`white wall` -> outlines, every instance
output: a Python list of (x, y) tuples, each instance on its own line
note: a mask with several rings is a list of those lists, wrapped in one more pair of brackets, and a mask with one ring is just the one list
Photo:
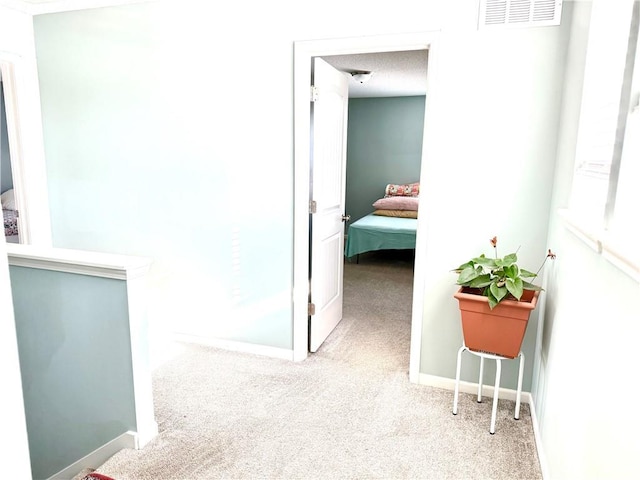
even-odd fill
[(626, 406), (629, 400), (633, 401), (632, 391), (635, 387), (637, 356), (635, 349), (640, 331), (640, 308), (637, 302), (640, 292), (638, 283), (615, 267), (567, 230), (557, 211), (568, 206), (572, 182), (592, 2), (571, 2), (572, 17), (559, 138), (549, 241), (554, 247), (558, 256), (549, 276), (544, 332), (541, 347), (540, 370), (533, 392), (541, 433), (543, 451), (550, 477), (567, 479), (634, 478), (640, 469), (640, 441), (637, 434), (640, 428), (640, 419)]

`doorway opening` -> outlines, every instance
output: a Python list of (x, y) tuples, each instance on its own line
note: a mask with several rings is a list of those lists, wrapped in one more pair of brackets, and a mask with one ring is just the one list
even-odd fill
[[(368, 54), (380, 52), (390, 53), (416, 50), (429, 51), (429, 70), (427, 76), (427, 90), (431, 92), (434, 84), (433, 61), (438, 35), (433, 33), (414, 34), (348, 39), (341, 39), (305, 42), (296, 42), (295, 49), (294, 82), (295, 108), (295, 173), (294, 252), (294, 360), (301, 360), (307, 357), (308, 319), (307, 315), (309, 239), (310, 220), (307, 207), (309, 200), (309, 175), (310, 121), (309, 92), (311, 64), (313, 58), (318, 57), (325, 58), (335, 56)], [(416, 382), (418, 378), (422, 329), (423, 279), (423, 266), (420, 261), (424, 253), (424, 246), (420, 241), (423, 221), (417, 220), (415, 263), (413, 275), (412, 299), (408, 300), (411, 304), (411, 339), (409, 372), (411, 381)], [(425, 102), (425, 117), (422, 132), (422, 155), (419, 163), (423, 166), (428, 148), (428, 122), (429, 102), (428, 97)]]
[[(334, 324), (311, 298), (321, 318), (310, 316), (310, 352), (315, 352), (323, 344), (341, 345), (352, 344), (344, 353), (348, 355), (361, 340), (373, 348), (399, 360), (398, 368), (404, 368), (408, 357), (415, 242), (418, 209), (422, 142), (423, 138), (428, 50), (411, 50), (321, 57), (348, 81), (348, 109), (346, 133), (344, 180), (344, 234), (346, 249), (341, 247), (343, 263), (337, 271), (339, 282), (329, 282), (343, 291), (335, 299), (341, 303), (335, 329), (327, 328), (326, 338), (319, 338), (317, 321), (330, 328)], [(319, 102), (326, 101), (326, 94), (320, 89), (316, 94)], [(313, 285), (314, 272), (312, 263), (312, 293), (322, 291)], [(310, 247), (312, 259), (317, 245), (312, 241)], [(316, 180), (312, 173), (312, 190)], [(317, 216), (312, 215), (312, 228)]]

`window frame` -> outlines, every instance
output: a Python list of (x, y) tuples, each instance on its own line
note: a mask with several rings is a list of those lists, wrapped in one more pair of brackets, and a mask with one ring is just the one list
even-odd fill
[[(640, 283), (640, 257), (638, 253), (640, 244), (640, 226), (628, 213), (634, 203), (640, 203), (639, 189), (631, 183), (636, 176), (626, 177), (619, 175), (625, 168), (634, 172), (640, 171), (640, 150), (639, 141), (635, 139), (640, 137), (640, 46), (638, 41), (640, 18), (640, 1), (634, 0), (627, 3), (631, 11), (620, 9), (620, 22), (624, 21), (628, 34), (620, 84), (617, 88), (603, 93), (606, 98), (619, 97), (615, 122), (615, 134), (610, 145), (605, 145), (605, 149), (610, 148), (610, 157), (603, 160), (598, 171), (594, 172), (586, 165), (585, 158), (589, 158), (589, 149), (596, 148), (592, 133), (588, 128), (601, 119), (592, 114), (598, 107), (597, 102), (586, 105), (588, 92), (583, 93), (583, 108), (581, 112), (575, 166), (569, 208), (560, 211), (568, 229), (604, 258)], [(585, 82), (591, 81), (595, 71), (589, 61), (593, 61), (589, 47), (605, 39), (598, 37), (605, 32), (597, 27), (590, 32), (585, 75)], [(597, 189), (599, 182), (601, 191), (589, 198), (585, 194), (585, 186), (590, 180)], [(605, 124), (604, 133), (611, 135), (613, 124)], [(623, 190), (631, 195), (621, 198), (619, 194)], [(619, 71), (608, 74), (615, 76)], [(592, 23), (595, 16), (592, 10)], [(621, 201), (626, 202), (623, 209)], [(631, 154), (629, 148), (635, 149)]]

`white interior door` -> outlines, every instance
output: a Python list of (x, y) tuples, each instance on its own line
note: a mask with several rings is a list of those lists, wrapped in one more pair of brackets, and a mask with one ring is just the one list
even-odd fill
[(310, 279), (310, 301), (313, 307), (310, 317), (309, 340), (309, 350), (315, 353), (342, 318), (343, 300), (344, 225), (343, 221), (345, 197), (346, 147), (348, 103), (348, 75), (339, 71), (320, 58), (314, 58), (314, 99), (311, 111), (311, 181), (310, 190), (313, 207), (310, 221), (311, 235), (310, 254), (311, 258)]

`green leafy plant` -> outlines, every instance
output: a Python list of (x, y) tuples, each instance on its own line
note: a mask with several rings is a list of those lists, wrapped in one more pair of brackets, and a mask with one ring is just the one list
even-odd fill
[(491, 310), (503, 300), (510, 298), (520, 299), (525, 290), (544, 290), (539, 286), (531, 283), (538, 275), (548, 258), (554, 259), (556, 255), (549, 250), (542, 264), (536, 273), (520, 268), (517, 264), (517, 253), (512, 253), (500, 258), (497, 252), (497, 237), (492, 237), (491, 242), (496, 258), (489, 258), (483, 254), (461, 265), (452, 271), (458, 273), (457, 285), (476, 289), (478, 293), (487, 297)]

